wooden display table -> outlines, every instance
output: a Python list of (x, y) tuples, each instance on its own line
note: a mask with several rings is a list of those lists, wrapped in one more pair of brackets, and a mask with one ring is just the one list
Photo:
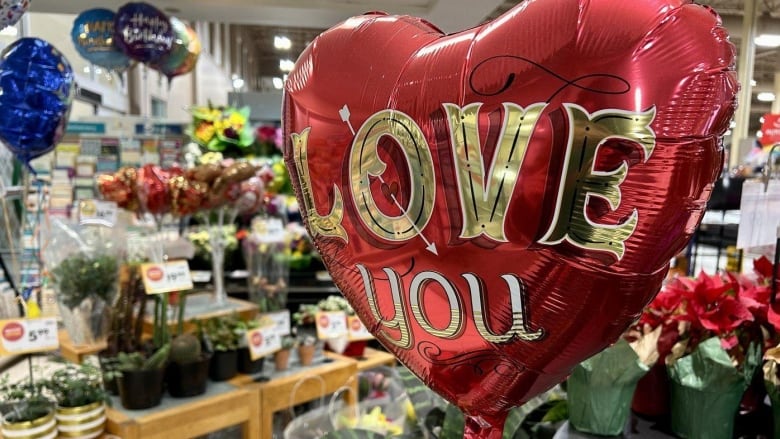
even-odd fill
[(357, 361), (357, 365), (358, 371), (363, 371), (375, 368), (381, 366), (395, 367), (397, 363), (397, 359), (391, 354), (387, 352), (367, 347), (366, 347), (362, 356), (360, 357), (348, 357), (332, 353), (327, 354), (333, 358), (337, 357), (344, 358), (348, 358)]
[[(243, 320), (252, 320), (258, 313), (259, 308), (257, 304), (239, 299), (228, 297), (226, 305), (218, 306), (212, 302), (213, 294), (209, 293), (189, 293), (186, 300), (184, 332), (191, 332), (197, 329), (196, 322), (208, 319), (214, 317), (227, 316), (236, 313)], [(147, 306), (147, 311), (144, 320), (144, 334), (153, 334), (154, 312), (154, 301), (150, 300)], [(173, 331), (177, 328), (177, 318), (171, 317), (168, 321), (169, 328)], [(173, 305), (168, 308), (173, 313), (177, 309), (177, 305)]]
[[(347, 386), (351, 388), (353, 392), (345, 392), (345, 397), (347, 404), (355, 404), (357, 395), (357, 362), (351, 359), (326, 353), (325, 358), (321, 357), (310, 366), (299, 366), (296, 358), (291, 358), (290, 370), (279, 372), (274, 371), (273, 357), (269, 356), (265, 362), (264, 373), (256, 375), (240, 375), (229, 382), (243, 388), (256, 390), (258, 394), (258, 402), (261, 420), (260, 437), (264, 439), (269, 439), (273, 437), (273, 416), (275, 412), (288, 409), (302, 403), (321, 398), (337, 391), (342, 387)], [(261, 376), (271, 378), (265, 382), (256, 382), (256, 378)]]
[(123, 409), (118, 398), (114, 398), (113, 408), (107, 409), (107, 432), (125, 439), (133, 439), (137, 438), (152, 439), (193, 438), (241, 424), (243, 428), (243, 439), (269, 438), (272, 436), (260, 436), (259, 399), (257, 389), (236, 387), (227, 383), (210, 382), (206, 394), (190, 398), (176, 399), (165, 395), (161, 405), (145, 410), (132, 411)]
[(92, 345), (74, 345), (69, 336), (66, 330), (62, 329), (58, 331), (60, 347), (60, 352), (63, 358), (73, 363), (81, 364), (86, 356), (96, 355), (107, 347), (106, 341)]

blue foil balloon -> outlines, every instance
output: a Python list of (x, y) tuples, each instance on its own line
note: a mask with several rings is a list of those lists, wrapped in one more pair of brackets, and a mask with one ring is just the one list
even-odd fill
[(126, 70), (131, 65), (131, 60), (119, 49), (115, 43), (114, 35), (115, 13), (107, 9), (97, 8), (82, 12), (74, 21), (71, 36), (76, 49), (81, 56), (93, 64), (118, 72)]
[(146, 3), (135, 2), (126, 4), (117, 11), (115, 19), (115, 41), (118, 47), (129, 57), (140, 62), (153, 63), (168, 54), (172, 48), (174, 37), (174, 32), (168, 16), (155, 7)]
[(74, 86), (74, 75), (70, 64), (58, 50), (46, 41), (36, 38), (22, 38), (9, 45), (0, 55), (0, 139), (17, 158), (27, 164), (33, 159), (52, 150), (60, 140), (65, 131), (71, 105)]

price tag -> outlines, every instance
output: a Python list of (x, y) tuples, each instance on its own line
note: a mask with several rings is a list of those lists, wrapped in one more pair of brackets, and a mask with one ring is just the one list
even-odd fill
[(275, 328), (277, 332), (280, 336), (287, 335), (291, 333), (291, 319), (289, 310), (282, 310), (273, 312), (265, 313), (261, 316), (270, 318), (273, 322)]
[(193, 285), (188, 264), (186, 260), (179, 260), (158, 264), (153, 263), (147, 264), (142, 264), (141, 269), (143, 281), (147, 294), (158, 294), (176, 291), (191, 290)]
[(317, 312), (315, 315), (317, 334), (318, 338), (322, 340), (346, 336), (348, 335), (347, 321), (346, 314), (340, 311), (338, 312)]
[(20, 319), (0, 320), (0, 355), (11, 355), (49, 351), (55, 350), (59, 348), (59, 344), (56, 318), (41, 318), (37, 319)]
[(78, 211), (80, 224), (95, 224), (113, 227), (117, 221), (117, 204), (114, 202), (95, 200), (81, 200), (79, 203), (79, 209)]
[(357, 316), (347, 316), (347, 322), (349, 333), (349, 341), (357, 341), (373, 339), (373, 336), (368, 330), (362, 322)]
[(256, 360), (260, 358), (281, 350), (281, 335), (278, 334), (277, 329), (275, 325), (270, 325), (265, 327), (247, 331), (246, 336), (248, 345), (250, 349), (250, 355), (252, 360)]

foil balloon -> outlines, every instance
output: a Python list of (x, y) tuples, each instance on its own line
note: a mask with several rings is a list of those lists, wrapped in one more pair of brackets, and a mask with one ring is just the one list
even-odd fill
[(201, 52), (201, 43), (193, 29), (185, 23), (177, 18), (171, 16), (170, 20), (174, 34), (173, 44), (170, 52), (152, 66), (157, 70), (168, 78), (169, 82), (175, 77), (191, 72), (196, 65)]
[(172, 47), (174, 35), (170, 20), (166, 14), (150, 4), (139, 2), (132, 2), (124, 5), (117, 12), (115, 19), (115, 41), (119, 48), (129, 57), (140, 62), (153, 63), (161, 59), (169, 53)]
[(169, 183), (170, 173), (156, 165), (148, 164), (138, 170), (137, 175), (137, 191), (139, 203), (142, 212), (146, 212), (155, 215), (159, 215), (168, 212), (171, 206), (171, 195)]
[(78, 53), (90, 63), (118, 72), (123, 72), (130, 66), (131, 60), (115, 45), (115, 33), (114, 26), (116, 13), (107, 9), (98, 8), (85, 11), (78, 15), (74, 22), (71, 33), (71, 37)]
[(74, 86), (74, 76), (71, 66), (62, 54), (48, 42), (35, 38), (22, 38), (14, 42), (5, 49), (0, 56), (0, 135), (0, 139), (17, 158), (25, 163), (52, 150), (63, 136), (68, 119)]
[(98, 177), (97, 182), (97, 189), (105, 200), (116, 202), (119, 207), (135, 212), (140, 208), (137, 191), (138, 173), (136, 169), (131, 167), (123, 167), (113, 174), (103, 174)]
[(685, 0), (528, 0), (492, 22), (448, 36), (420, 18), (371, 14), (354, 17), (320, 35), (302, 54), (286, 82), (283, 109), (285, 157), (308, 228), (334, 280), (371, 332), (425, 383), (467, 413), (466, 438), (499, 438), (507, 411), (564, 379), (575, 365), (614, 342), (659, 290), (671, 258), (684, 248), (699, 221), (722, 162), (721, 140), (735, 108), (734, 48), (714, 11)]
[(0, 0), (0, 30), (6, 27), (15, 25), (29, 8), (31, 0)]

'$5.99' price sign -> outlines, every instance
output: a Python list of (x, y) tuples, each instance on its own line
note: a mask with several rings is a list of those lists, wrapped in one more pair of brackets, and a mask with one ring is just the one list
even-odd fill
[(142, 264), (141, 269), (143, 281), (147, 294), (158, 294), (178, 291), (191, 290), (193, 286), (191, 275), (187, 261), (181, 260), (163, 263), (159, 263)]
[(59, 346), (57, 326), (57, 322), (55, 318), (40, 318), (38, 319), (22, 319), (0, 320), (0, 355), (13, 355), (49, 351), (56, 350)]

